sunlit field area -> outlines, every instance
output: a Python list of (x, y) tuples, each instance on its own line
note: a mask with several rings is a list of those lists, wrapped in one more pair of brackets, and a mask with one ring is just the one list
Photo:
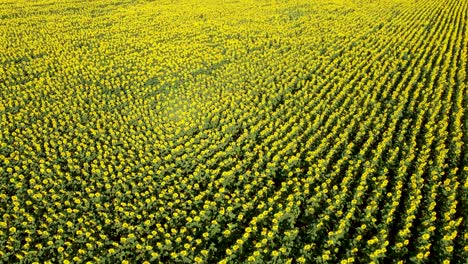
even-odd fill
[(97, 1), (61, 0), (0, 0), (0, 263), (442, 263), (465, 263), (468, 258), (468, 165), (467, 142), (468, 0), (101, 0)]

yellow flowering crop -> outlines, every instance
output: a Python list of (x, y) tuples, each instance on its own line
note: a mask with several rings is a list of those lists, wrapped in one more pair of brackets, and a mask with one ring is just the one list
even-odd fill
[(468, 171), (466, 113), (468, 50), (468, 0), (243, 0), (235, 1), (213, 0), (101, 0), (79, 1), (66, 0), (0, 1), (0, 263), (28, 262), (191, 263), (424, 263), (434, 258), (447, 263), (462, 263), (467, 259), (466, 180)]

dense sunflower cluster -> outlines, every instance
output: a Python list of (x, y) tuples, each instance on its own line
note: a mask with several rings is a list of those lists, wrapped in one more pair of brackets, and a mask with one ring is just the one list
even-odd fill
[(461, 263), (468, 258), (467, 135), (468, 0), (238, 0), (182, 0), (178, 1), (110, 0), (86, 1), (59, 0), (15, 1), (0, 1), (0, 262), (49, 263), (377, 263), (400, 262)]

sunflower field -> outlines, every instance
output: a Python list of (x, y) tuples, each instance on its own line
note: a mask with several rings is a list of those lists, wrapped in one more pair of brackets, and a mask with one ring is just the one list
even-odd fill
[(468, 258), (468, 155), (467, 148), (468, 0), (33, 0), (0, 0), (0, 263), (410, 263), (465, 263)]

